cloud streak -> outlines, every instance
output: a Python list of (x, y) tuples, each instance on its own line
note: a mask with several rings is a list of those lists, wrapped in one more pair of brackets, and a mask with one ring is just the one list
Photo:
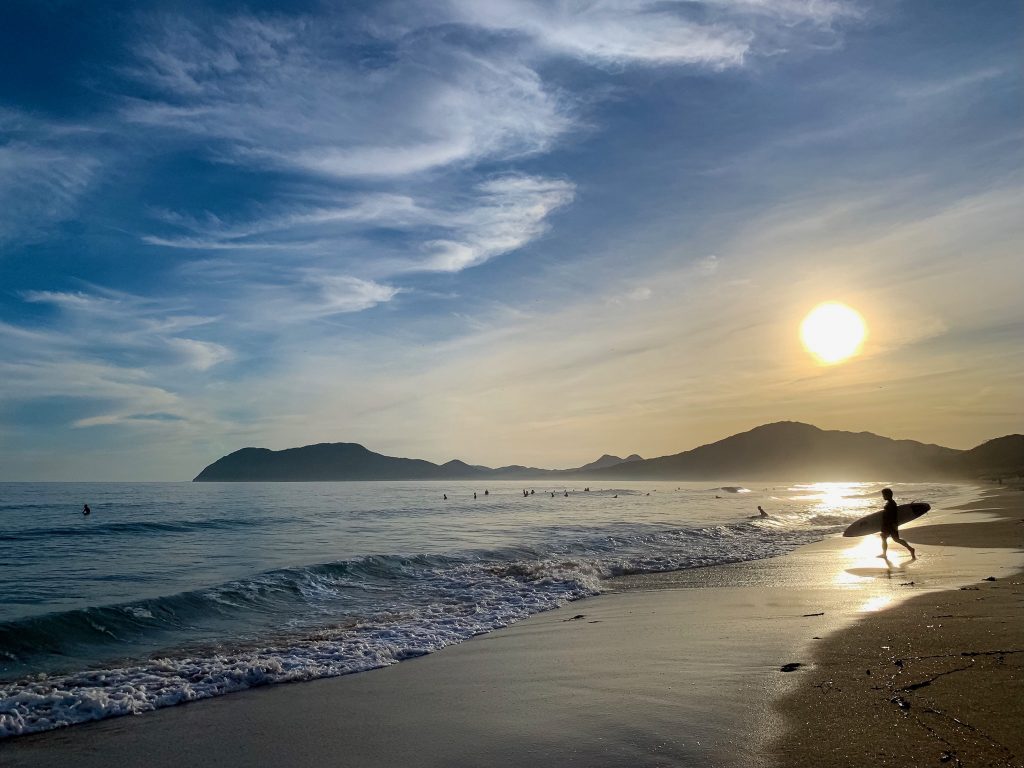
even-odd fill
[(151, 38), (137, 47), (138, 62), (127, 74), (156, 91), (152, 98), (133, 98), (122, 110), (126, 120), (155, 128), (172, 129), (223, 142), (233, 162), (263, 164), (339, 178), (394, 178), (483, 159), (509, 159), (544, 151), (572, 124), (565, 104), (545, 88), (539, 76), (528, 66), (513, 59), (489, 59), (427, 38), (396, 45), (391, 59), (370, 72), (339, 51), (337, 36), (345, 37), (339, 21), (299, 18), (235, 16), (202, 28), (183, 18), (165, 18), (156, 23)]
[(75, 217), (81, 199), (93, 183), (101, 167), (99, 159), (88, 152), (62, 141), (46, 141), (11, 138), (4, 142), (5, 137), (0, 129), (0, 244), (21, 239), (37, 240), (46, 237), (46, 227)]

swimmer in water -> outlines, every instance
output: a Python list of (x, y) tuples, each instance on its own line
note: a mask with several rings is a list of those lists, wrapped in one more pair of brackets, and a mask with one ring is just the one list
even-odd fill
[(768, 518), (769, 516), (763, 509), (760, 505), (758, 505), (759, 517), (764, 518)]
[(91, 510), (88, 504), (84, 504), (83, 507), (82, 512), (83, 516), (87, 516), (91, 514)]

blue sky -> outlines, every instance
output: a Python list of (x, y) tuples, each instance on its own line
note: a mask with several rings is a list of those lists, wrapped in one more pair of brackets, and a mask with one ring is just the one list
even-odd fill
[[(1021, 224), (1021, 6), (1011, 2), (861, 2), (857, 0), (709, 0), (702, 2), (476, 0), (352, 3), (80, 3), (8, 2), (0, 32), (0, 479), (188, 479), (213, 459), (248, 444), (279, 448), (322, 441), (356, 441), (388, 454), (492, 464), (578, 465), (606, 452), (666, 455), (769, 421), (791, 419), (963, 447), (1024, 428)], [(861, 354), (840, 366), (819, 367), (799, 345), (796, 329), (808, 309), (825, 300), (842, 300), (862, 312), (871, 330)]]

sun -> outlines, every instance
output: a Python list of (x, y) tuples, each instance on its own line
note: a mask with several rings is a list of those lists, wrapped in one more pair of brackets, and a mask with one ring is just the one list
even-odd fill
[(830, 301), (818, 305), (805, 317), (800, 326), (800, 337), (806, 349), (823, 364), (832, 365), (844, 361), (858, 352), (867, 334), (867, 329), (864, 319), (857, 311), (846, 305), (839, 302)]

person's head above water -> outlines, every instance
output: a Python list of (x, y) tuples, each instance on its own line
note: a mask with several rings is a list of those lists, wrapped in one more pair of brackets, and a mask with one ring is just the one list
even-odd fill
[(893, 497), (893, 491), (889, 488), (885, 488), (881, 491), (881, 495), (887, 500), (891, 500)]

